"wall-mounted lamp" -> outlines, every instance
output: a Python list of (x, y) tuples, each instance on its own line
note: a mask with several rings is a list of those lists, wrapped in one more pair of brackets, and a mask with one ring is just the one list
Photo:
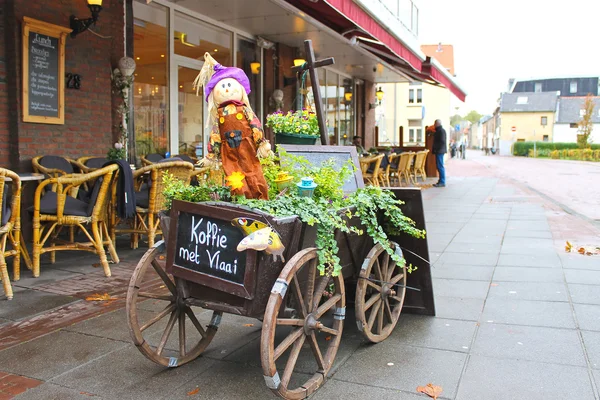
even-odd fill
[(347, 102), (351, 102), (352, 98), (352, 92), (346, 92), (345, 94), (344, 92), (344, 97), (346, 101)]
[(102, 0), (87, 0), (88, 6), (91, 12), (92, 16), (86, 19), (80, 19), (71, 14), (70, 21), (70, 27), (72, 31), (70, 35), (73, 39), (80, 33), (84, 32), (97, 22), (99, 14), (102, 9)]
[(304, 59), (298, 58), (296, 59), (294, 59), (294, 66), (298, 67), (299, 66), (303, 65), (306, 61)]
[(261, 64), (258, 62), (252, 62), (250, 63), (251, 73), (254, 75), (258, 75), (260, 72), (260, 68)]
[(376, 103), (370, 103), (369, 105), (369, 109), (373, 109), (377, 107), (379, 105), (381, 105), (381, 102), (384, 96), (384, 93), (380, 86), (376, 92)]

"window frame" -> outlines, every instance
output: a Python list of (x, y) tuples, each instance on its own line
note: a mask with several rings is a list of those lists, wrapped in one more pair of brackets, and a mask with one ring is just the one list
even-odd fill
[(578, 89), (578, 82), (576, 81), (572, 81), (570, 82), (569, 93), (572, 94), (577, 93)]
[(548, 123), (548, 117), (546, 116), (541, 116), (540, 120), (540, 124), (543, 126), (546, 126)]

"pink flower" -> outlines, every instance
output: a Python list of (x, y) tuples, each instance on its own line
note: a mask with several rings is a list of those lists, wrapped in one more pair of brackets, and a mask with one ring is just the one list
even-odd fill
[(117, 150), (121, 150), (123, 148), (123, 144), (119, 142), (118, 142), (114, 144), (114, 146)]

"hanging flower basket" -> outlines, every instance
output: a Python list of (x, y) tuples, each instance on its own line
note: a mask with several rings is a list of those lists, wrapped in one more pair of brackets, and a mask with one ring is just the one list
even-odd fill
[(277, 144), (291, 144), (314, 145), (317, 140), (320, 136), (320, 133), (316, 114), (308, 110), (304, 109), (293, 112), (291, 111), (284, 113), (280, 111), (267, 115), (267, 126), (272, 128), (275, 134), (275, 140)]

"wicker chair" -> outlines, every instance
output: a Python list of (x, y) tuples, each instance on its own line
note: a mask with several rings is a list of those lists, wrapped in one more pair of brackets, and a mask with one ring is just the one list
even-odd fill
[[(82, 250), (96, 253), (99, 257), (106, 276), (111, 274), (104, 247), (106, 244), (114, 262), (118, 263), (119, 259), (108, 232), (107, 223), (107, 212), (109, 197), (109, 190), (118, 167), (117, 165), (111, 165), (87, 174), (66, 175), (45, 180), (36, 189), (33, 208), (33, 276), (38, 277), (40, 273), (40, 256), (47, 252), (51, 252), (51, 262), (55, 262), (55, 251), (64, 250)], [(79, 228), (90, 241), (77, 244), (73, 239), (66, 241), (58, 239), (58, 235), (65, 226)], [(95, 182), (89, 203), (73, 198), (68, 195), (73, 188), (95, 180)], [(46, 191), (46, 186), (56, 186), (56, 191)], [(49, 247), (44, 246), (50, 241)]]
[(82, 165), (84, 169), (83, 172), (88, 173), (103, 167), (103, 165), (109, 161), (107, 158), (103, 157), (88, 156), (86, 157), (82, 157), (77, 160), (78, 163)]
[(154, 164), (164, 159), (164, 155), (163, 155), (156, 153), (152, 153), (145, 156), (141, 156), (140, 158), (141, 160), (142, 166), (146, 166)]
[[(32, 159), (32, 165), (34, 172), (45, 174), (47, 178), (54, 178), (62, 176), (86, 171), (86, 167), (77, 161), (66, 157), (49, 155), (45, 156), (37, 156)], [(73, 187), (70, 193), (71, 197), (78, 197), (80, 187)], [(55, 184), (50, 187), (46, 188), (46, 190), (55, 190)], [(84, 191), (88, 190), (87, 184), (84, 184)]]
[(427, 177), (425, 170), (426, 160), (429, 150), (428, 149), (418, 152), (417, 152), (413, 169), (413, 174), (415, 178), (415, 183), (420, 175), (423, 180), (424, 183)]
[(388, 156), (389, 162), (386, 168), (385, 174), (387, 181), (387, 185), (391, 187), (392, 185), (392, 181), (398, 180), (398, 164), (400, 155), (393, 153)]
[[(0, 168), (0, 247), (0, 276), (3, 284), (4, 292), (8, 300), (13, 299), (13, 293), (7, 269), (6, 257), (14, 256), (13, 263), (13, 277), (15, 281), (20, 279), (20, 210), (21, 182), (17, 174), (7, 169)], [(7, 241), (11, 244), (11, 250), (7, 250)], [(11, 184), (10, 188), (11, 196), (7, 182)]]
[[(120, 221), (115, 217), (112, 227), (111, 237), (114, 239), (118, 233), (128, 233), (132, 235), (131, 245), (134, 249), (138, 247), (140, 234), (147, 235), (148, 239), (149, 247), (153, 247), (156, 235), (162, 235), (160, 228), (160, 220), (158, 213), (164, 209), (164, 205), (165, 199), (163, 194), (164, 186), (162, 177), (164, 173), (170, 174), (189, 185), (193, 170), (193, 165), (185, 161), (163, 161), (143, 167), (133, 172), (134, 183), (136, 192), (136, 216), (133, 221)], [(117, 228), (121, 222), (129, 222), (130, 227), (124, 228)], [(148, 178), (148, 182), (145, 182), (145, 178)]]
[(401, 156), (398, 170), (400, 175), (405, 179), (407, 185), (414, 184), (414, 179), (412, 173), (412, 169), (413, 161), (415, 158), (416, 153), (412, 152), (406, 152), (401, 154)]
[(381, 167), (379, 171), (379, 181), (380, 181), (382, 185), (386, 185), (388, 187), (392, 186), (391, 185), (390, 180), (390, 175), (392, 172), (393, 166), (392, 168), (392, 163), (395, 159), (397, 157), (395, 153), (390, 153), (387, 157), (388, 163), (384, 166), (386, 167)]
[[(379, 178), (380, 174), (380, 168), (382, 160), (383, 160), (384, 154), (380, 154), (376, 156), (366, 157), (359, 158), (359, 160), (363, 176), (364, 182), (373, 186), (380, 186)], [(373, 172), (368, 172), (369, 168), (372, 163), (373, 165)]]

